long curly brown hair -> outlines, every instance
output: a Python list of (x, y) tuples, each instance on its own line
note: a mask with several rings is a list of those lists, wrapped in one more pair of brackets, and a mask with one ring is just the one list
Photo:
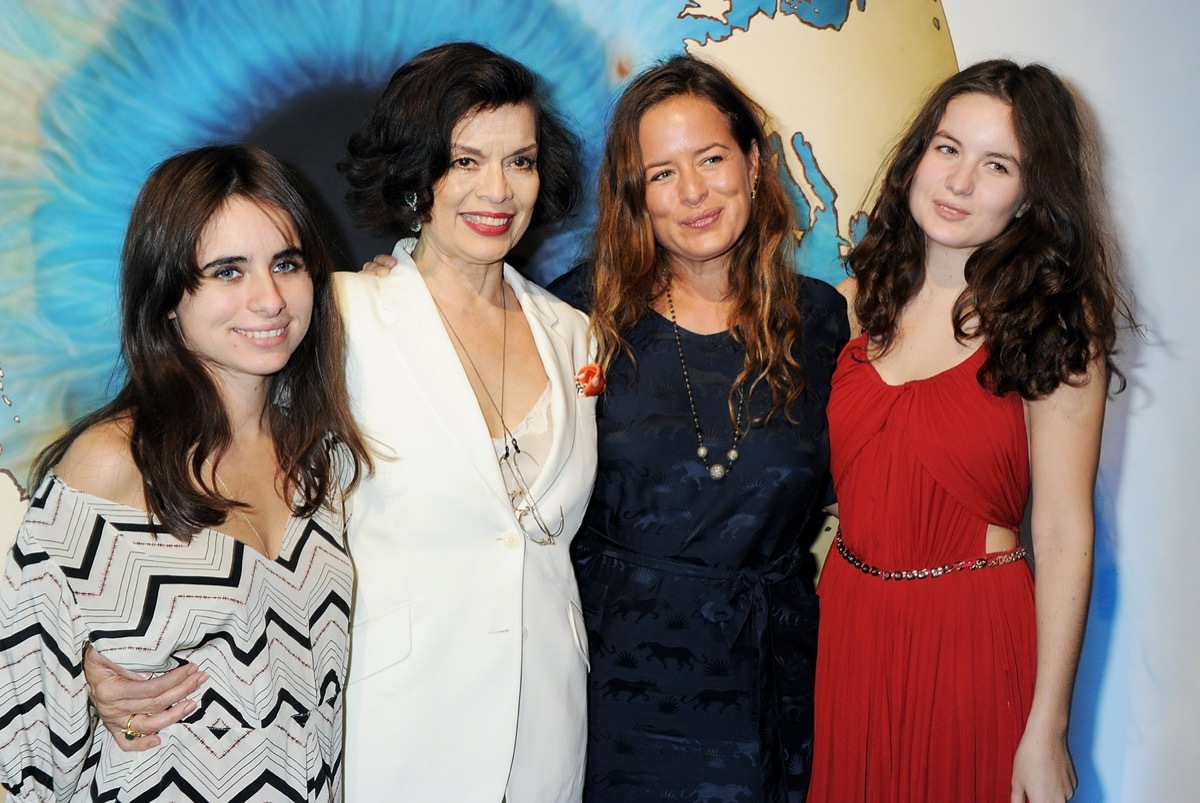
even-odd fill
[(1113, 249), (1102, 227), (1102, 204), (1097, 182), (1091, 174), (1079, 112), (1072, 94), (1054, 72), (1038, 63), (1021, 67), (1009, 60), (989, 60), (964, 69), (934, 90), (893, 152), (864, 236), (848, 256), (848, 267), (858, 284), (853, 312), (876, 348), (885, 352), (894, 344), (899, 316), (925, 280), (925, 236), (911, 215), (908, 196), (917, 167), (929, 147), (949, 102), (962, 94), (977, 93), (999, 99), (1011, 107), (1014, 132), (1019, 145), (1026, 211), (999, 235), (969, 256), (965, 271), (967, 285), (954, 304), (953, 325), (956, 339), (967, 340), (967, 325), (983, 337), (988, 356), (979, 373), (980, 383), (997, 395), (1015, 390), (1028, 400), (1046, 396), (1063, 383), (1081, 384), (1092, 359), (1104, 358), (1109, 376), (1125, 381), (1113, 362), (1119, 318), (1137, 327), (1118, 280)]
[(592, 329), (598, 341), (600, 366), (606, 371), (619, 352), (632, 355), (626, 339), (638, 321), (652, 313), (652, 302), (667, 288), (669, 253), (656, 242), (646, 204), (645, 169), (639, 141), (640, 121), (650, 108), (677, 97), (692, 96), (712, 103), (724, 117), (739, 148), (748, 156), (756, 144), (761, 168), (747, 226), (732, 250), (728, 289), (734, 303), (728, 331), (745, 352), (745, 365), (730, 389), (730, 410), (739, 387), (751, 391), (764, 380), (771, 392), (771, 406), (764, 419), (787, 408), (803, 391), (803, 374), (799, 356), (802, 327), (801, 314), (797, 304), (800, 280), (792, 265), (794, 214), (782, 187), (764, 128), (765, 113), (723, 71), (692, 56), (676, 56), (643, 72), (629, 84), (614, 108), (599, 173), (598, 216), (591, 252)]

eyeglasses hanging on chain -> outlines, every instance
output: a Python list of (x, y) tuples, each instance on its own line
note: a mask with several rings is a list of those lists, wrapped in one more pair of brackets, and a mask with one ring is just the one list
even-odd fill
[[(560, 505), (560, 520), (556, 528), (551, 528), (538, 507), (528, 484), (525, 480), (518, 464), (517, 457), (522, 454), (516, 439), (506, 427), (504, 434), (504, 452), (499, 458), (502, 475), (507, 468), (506, 486), (510, 488), (509, 495), (512, 506), (520, 525), (533, 542), (542, 545), (552, 545), (565, 528), (565, 514)], [(539, 539), (526, 524), (526, 517), (532, 518), (537, 530), (546, 537)]]

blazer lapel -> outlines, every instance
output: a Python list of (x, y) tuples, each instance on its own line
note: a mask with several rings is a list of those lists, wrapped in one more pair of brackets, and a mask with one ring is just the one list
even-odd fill
[[(491, 437), (469, 381), (426, 285), (408, 254), (399, 244), (394, 255), (401, 261), (380, 283), (380, 301), (387, 330), (399, 354), (415, 380), (407, 391), (424, 397), (464, 457), (476, 470), (507, 511), (511, 509)], [(406, 422), (407, 426), (422, 426), (422, 422)]]
[(529, 282), (513, 268), (505, 264), (505, 280), (513, 289), (521, 305), (529, 324), (551, 386), (551, 416), (554, 433), (550, 453), (530, 490), (536, 500), (540, 500), (562, 472), (573, 449), (576, 430), (576, 419), (573, 357), (570, 345), (566, 339), (558, 314), (543, 296), (529, 292)]

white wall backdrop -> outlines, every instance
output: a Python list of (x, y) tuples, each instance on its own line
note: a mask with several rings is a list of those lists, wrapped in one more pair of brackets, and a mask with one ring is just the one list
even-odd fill
[(1200, 218), (1200, 63), (1195, 41), (1200, 29), (1200, 5), (1190, 0), (1137, 3), (1098, 0), (942, 0), (961, 67), (996, 55), (1046, 63), (1067, 77), (1089, 103), (1101, 132), (1109, 196), (1147, 342), (1127, 341), (1120, 360), (1131, 387), (1109, 404), (1098, 497), (1101, 542), (1097, 546), (1097, 584), (1072, 724), (1072, 743), (1090, 745), (1089, 755), (1076, 755), (1083, 782), (1076, 801), (1200, 801), (1200, 605), (1197, 600), (1200, 542), (1190, 517), (1200, 489), (1194, 455), (1200, 445), (1200, 353), (1194, 331), (1200, 276), (1190, 236)]

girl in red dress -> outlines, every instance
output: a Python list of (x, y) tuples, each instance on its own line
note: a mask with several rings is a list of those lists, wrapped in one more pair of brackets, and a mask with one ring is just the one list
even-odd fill
[[(818, 653), (814, 776), (809, 801), (1061, 801), (1071, 797), (1077, 782), (1066, 740), (1069, 708), (1089, 600), (1094, 530), (1093, 499), (1105, 402), (1113, 367), (1117, 317), (1129, 317), (1099, 225), (1098, 201), (1089, 186), (1076, 104), (1060, 80), (1046, 67), (993, 60), (964, 70), (934, 91), (896, 150), (863, 239), (848, 259), (853, 276), (840, 287), (850, 304), (853, 338), (839, 358), (829, 405), (832, 464), (842, 526), (820, 582), (822, 617)], [(1017, 532), (1031, 494), (1036, 586)]]

